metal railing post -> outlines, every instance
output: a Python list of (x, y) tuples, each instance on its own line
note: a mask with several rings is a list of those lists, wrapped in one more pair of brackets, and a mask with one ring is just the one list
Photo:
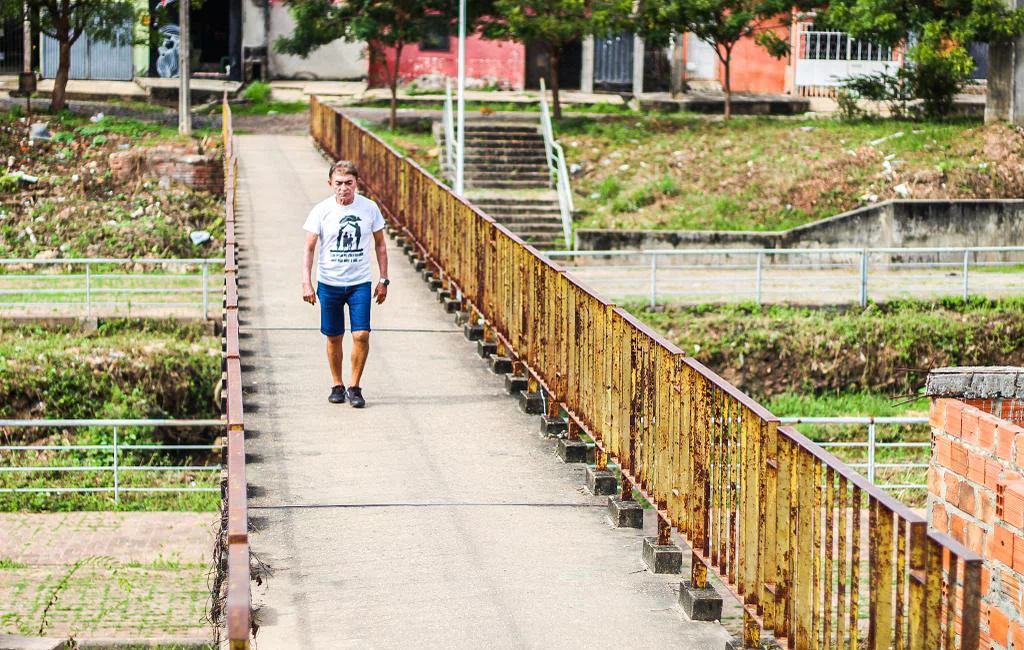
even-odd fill
[(755, 302), (759, 307), (762, 303), (762, 277), (764, 253), (763, 252), (759, 252), (756, 259), (756, 270), (755, 293)]
[(113, 462), (114, 484), (114, 488), (115, 504), (119, 504), (119, 469), (118, 446), (118, 426), (113, 426)]
[(86, 308), (86, 316), (91, 318), (91, 264), (87, 262), (85, 266), (86, 273), (85, 276)]
[(969, 297), (969, 259), (970, 253), (969, 249), (965, 249), (963, 257), (963, 299), (965, 303)]
[(204, 262), (202, 268), (202, 280), (203, 284), (202, 295), (203, 317), (205, 321), (209, 319), (209, 266), (207, 262)]
[(873, 422), (868, 424), (868, 480), (873, 484), (875, 483), (876, 443), (876, 424)]
[(656, 288), (657, 276), (657, 253), (651, 253), (650, 287), (650, 306), (652, 309), (656, 306), (657, 292)]
[(861, 307), (866, 307), (868, 296), (868, 249), (863, 249), (860, 262), (860, 295), (859, 299)]

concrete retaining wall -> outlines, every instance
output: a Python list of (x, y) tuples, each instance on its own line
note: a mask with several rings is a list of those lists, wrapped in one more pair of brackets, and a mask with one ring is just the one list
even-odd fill
[(578, 249), (583, 250), (721, 248), (913, 247), (1024, 245), (1024, 200), (912, 200), (888, 201), (872, 206), (851, 211), (789, 230), (772, 232), (722, 231), (614, 230), (580, 229), (576, 235)]

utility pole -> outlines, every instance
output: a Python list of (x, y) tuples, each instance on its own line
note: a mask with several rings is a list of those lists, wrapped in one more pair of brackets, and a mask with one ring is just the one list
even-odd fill
[(32, 69), (32, 47), (33, 41), (32, 37), (31, 18), (29, 7), (27, 1), (23, 3), (24, 16), (23, 17), (23, 68), (22, 72), (19, 76), (19, 85), (18, 94), (24, 95), (26, 99), (26, 113), (31, 116), (31, 96), (36, 90), (36, 79)]
[(457, 95), (457, 149), (455, 191), (460, 196), (464, 194), (464, 157), (465, 135), (465, 51), (466, 29), (465, 15), (466, 11), (466, 0), (460, 0), (458, 46), (458, 72)]
[(180, 135), (191, 135), (192, 131), (190, 89), (190, 0), (178, 0), (179, 4), (179, 101), (178, 106), (179, 118), (178, 122)]

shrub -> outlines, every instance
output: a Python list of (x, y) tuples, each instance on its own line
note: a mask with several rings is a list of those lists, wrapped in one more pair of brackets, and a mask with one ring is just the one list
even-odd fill
[(265, 103), (269, 100), (271, 89), (270, 85), (266, 83), (257, 81), (250, 84), (244, 91), (243, 96), (250, 102), (256, 104), (261, 104)]

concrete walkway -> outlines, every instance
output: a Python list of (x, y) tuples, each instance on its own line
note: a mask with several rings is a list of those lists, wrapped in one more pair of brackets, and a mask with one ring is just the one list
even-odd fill
[(639, 532), (612, 529), (605, 519), (604, 501), (584, 493), (581, 470), (561, 464), (538, 434), (538, 419), (521, 414), (397, 249), (391, 249), (392, 292), (385, 306), (375, 309), (372, 348), (363, 384), (368, 407), (362, 411), (326, 402), (330, 384), (316, 310), (300, 298), (301, 224), (310, 206), (327, 195), (326, 165), (305, 137), (274, 135), (238, 136), (240, 156), (239, 212), (242, 236), (242, 319), (247, 409), (252, 550), (274, 573), (254, 594), (260, 625), (256, 643), (261, 650), (300, 648), (559, 648), (656, 647), (721, 650), (728, 635), (718, 624), (687, 622), (676, 606), (678, 577), (654, 576), (643, 569)]

